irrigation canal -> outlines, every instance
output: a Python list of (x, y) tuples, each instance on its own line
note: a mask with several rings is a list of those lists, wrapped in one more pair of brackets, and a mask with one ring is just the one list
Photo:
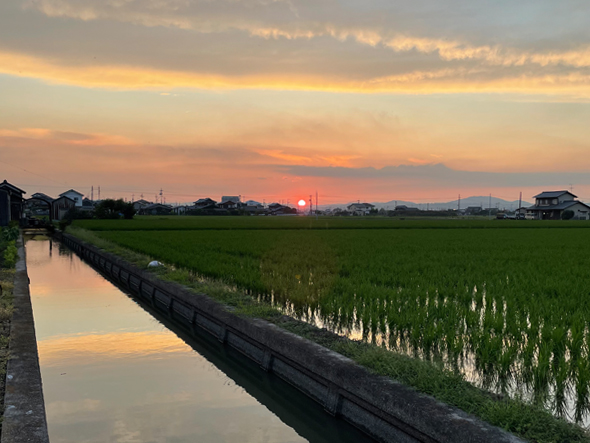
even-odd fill
[(213, 340), (192, 336), (133, 299), (98, 273), (68, 249), (44, 236), (28, 238), (26, 245), (27, 262), (50, 439), (52, 443), (71, 442), (216, 442), (341, 442), (360, 443), (372, 441), (348, 424), (330, 416), (318, 405), (283, 381), (264, 372), (240, 354)]

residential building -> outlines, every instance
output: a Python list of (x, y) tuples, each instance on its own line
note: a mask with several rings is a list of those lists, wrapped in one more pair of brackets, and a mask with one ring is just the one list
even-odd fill
[(241, 205), (239, 201), (227, 200), (228, 201), (223, 201), (216, 206), (223, 209), (238, 209)]
[(406, 205), (399, 205), (395, 206), (395, 211), (400, 211), (415, 212), (419, 211), (419, 208), (413, 207), (409, 207)]
[(65, 196), (61, 196), (52, 202), (51, 209), (52, 212), (51, 219), (55, 221), (59, 221), (63, 219), (69, 210), (76, 207), (76, 202), (69, 197)]
[(534, 196), (535, 200), (535, 205), (527, 208), (527, 218), (547, 220), (557, 220), (561, 219), (565, 211), (572, 211), (574, 214), (573, 218), (578, 219), (585, 220), (589, 219), (590, 213), (590, 206), (576, 200), (577, 196), (570, 192), (565, 190), (561, 191), (546, 191)]
[(368, 215), (375, 206), (371, 204), (367, 203), (355, 203), (350, 205), (346, 208), (354, 215), (363, 216)]
[(171, 213), (173, 207), (158, 203), (154, 203), (156, 204), (151, 204), (144, 207), (139, 211), (140, 214), (145, 215), (167, 215)]
[(84, 194), (74, 190), (75, 189), (72, 189), (60, 194), (59, 197), (67, 197), (74, 201), (76, 207), (82, 207)]
[(24, 200), (23, 195), (27, 192), (11, 184), (4, 180), (0, 185), (0, 226), (7, 226), (12, 221), (18, 221), (22, 218), (23, 212), (23, 204)]
[(221, 203), (226, 203), (224, 202), (232, 201), (238, 203), (242, 202), (241, 201), (241, 196), (222, 196)]
[(217, 201), (210, 199), (212, 198), (202, 198), (194, 202), (194, 209), (199, 209), (197, 210), (206, 209), (214, 209), (216, 206)]
[(143, 208), (147, 206), (152, 204), (153, 203), (143, 199), (141, 199), (134, 202), (133, 203), (133, 207), (136, 211), (140, 211)]

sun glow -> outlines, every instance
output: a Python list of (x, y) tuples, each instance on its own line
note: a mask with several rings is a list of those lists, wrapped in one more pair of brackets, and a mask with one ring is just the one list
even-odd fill
[(298, 205), (301, 207), (305, 206), (306, 204), (305, 200), (301, 199), (300, 201), (299, 199)]

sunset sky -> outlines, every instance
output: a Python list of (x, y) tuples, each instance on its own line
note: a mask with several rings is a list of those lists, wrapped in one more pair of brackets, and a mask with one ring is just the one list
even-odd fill
[(590, 3), (585, 0), (460, 1), (324, 0), (17, 0), (0, 2), (0, 177), (32, 193), (40, 191), (54, 196), (72, 187), (90, 196), (90, 186), (101, 187), (101, 197), (153, 198), (162, 188), (168, 202), (189, 202), (198, 198), (240, 195), (260, 201), (296, 200), (318, 191), (322, 203), (403, 200), (419, 202), (451, 201), (462, 195), (489, 195), (516, 201), (521, 190), (525, 199), (543, 190), (572, 189), (582, 200), (590, 201)]

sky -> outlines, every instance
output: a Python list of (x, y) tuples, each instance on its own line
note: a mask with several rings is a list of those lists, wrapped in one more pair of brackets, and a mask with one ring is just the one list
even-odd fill
[(590, 200), (590, 3), (584, 0), (459, 1), (323, 0), (17, 0), (0, 2), (0, 176), (30, 193), (41, 192), (54, 196), (73, 187), (87, 196), (101, 186), (101, 197), (154, 200), (161, 188), (168, 203), (193, 201), (204, 196), (219, 200), (222, 195), (240, 195), (246, 200), (295, 202), (317, 192), (323, 204), (355, 201), (386, 202), (394, 199), (418, 202), (452, 201), (459, 195), (492, 195), (509, 200), (527, 199), (544, 190), (570, 189), (584, 201)]

